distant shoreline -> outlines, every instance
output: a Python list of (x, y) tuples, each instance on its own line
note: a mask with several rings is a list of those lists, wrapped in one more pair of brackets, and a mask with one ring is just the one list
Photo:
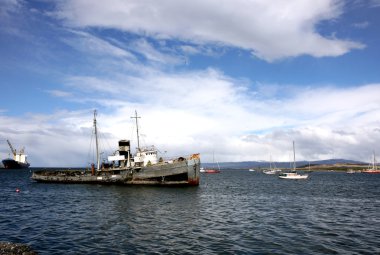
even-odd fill
[[(368, 164), (349, 164), (339, 163), (338, 164), (334, 164), (312, 165), (304, 165), (296, 167), (296, 170), (300, 171), (311, 172), (324, 171), (345, 172), (349, 170), (352, 170), (356, 172), (359, 172), (363, 170), (367, 170), (368, 168)], [(221, 167), (222, 170), (246, 170), (253, 169), (257, 171), (262, 171), (270, 168), (268, 167), (257, 166), (255, 167)], [(292, 168), (287, 167), (276, 167), (279, 169), (284, 170), (288, 170)]]
[(315, 165), (311, 165), (309, 170), (309, 166), (307, 165), (295, 168), (298, 170), (307, 171), (338, 171), (338, 172), (342, 171), (346, 171), (350, 170), (359, 171), (368, 169), (368, 164), (352, 164), (338, 163), (336, 164), (331, 164)]

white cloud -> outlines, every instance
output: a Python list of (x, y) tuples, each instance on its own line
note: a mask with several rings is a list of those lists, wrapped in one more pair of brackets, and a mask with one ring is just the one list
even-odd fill
[(62, 39), (62, 41), (74, 48), (81, 51), (93, 54), (110, 57), (126, 58), (128, 59), (135, 60), (135, 56), (123, 48), (113, 45), (107, 41), (94, 36), (88, 33), (74, 30), (69, 31), (77, 37), (71, 37), (68, 39)]
[(237, 47), (252, 51), (255, 56), (269, 61), (306, 54), (317, 57), (342, 55), (354, 49), (360, 49), (365, 46), (358, 42), (324, 37), (318, 33), (316, 28), (321, 21), (336, 19), (343, 12), (343, 0), (332, 0), (308, 1), (304, 0), (286, 1), (279, 0), (273, 1), (264, 1), (260, 0), (250, 1), (211, 0), (207, 1), (199, 0), (191, 1), (165, 0), (160, 2), (145, 0), (128, 1), (116, 0), (108, 1), (106, 5), (102, 2), (96, 2), (85, 0), (63, 1), (55, 14), (69, 25), (79, 27), (94, 27), (113, 28), (158, 38), (173, 38), (200, 44), (215, 43)]
[(145, 39), (139, 39), (141, 40), (137, 40), (130, 46), (131, 50), (135, 51), (144, 56), (150, 61), (164, 63), (168, 65), (171, 64), (173, 65), (178, 63), (182, 61), (177, 57), (168, 54), (164, 54), (159, 51)]
[(372, 7), (380, 7), (380, 0), (370, 0), (369, 2)]
[(58, 90), (49, 90), (45, 92), (50, 93), (48, 94), (52, 95), (56, 97), (68, 97), (72, 96), (72, 93), (66, 91)]
[[(371, 84), (348, 88), (339, 88), (331, 86), (302, 88), (294, 86), (271, 86), (271, 90), (262, 95), (262, 90), (243, 80), (233, 79), (214, 69), (171, 74), (155, 71), (142, 78), (128, 75), (115, 77), (112, 82), (89, 76), (71, 77), (66, 83), (72, 95), (68, 100), (91, 101), (98, 105), (98, 121), (102, 133), (106, 133), (110, 140), (107, 144), (115, 147), (117, 139), (131, 139), (135, 145), (134, 123), (131, 117), (136, 109), (140, 116), (142, 143), (146, 145), (155, 145), (162, 151), (168, 151), (167, 155), (180, 155), (201, 152), (203, 162), (211, 162), (213, 151), (219, 161), (268, 160), (271, 153), (274, 160), (288, 161), (291, 150), (291, 141), (296, 141), (298, 159), (311, 160), (333, 158), (345, 158), (361, 160), (367, 160), (373, 149), (378, 150), (380, 122), (376, 116), (380, 116), (380, 103), (377, 97), (380, 93), (380, 84)], [(8, 136), (17, 143), (22, 143), (27, 147), (31, 162), (35, 165), (82, 165), (86, 163), (92, 124), (92, 110), (75, 112), (64, 111), (49, 115), (33, 115), (17, 118), (10, 118), (0, 114), (0, 137)], [(66, 155), (55, 159), (48, 155), (53, 151), (59, 151), (59, 155)], [(70, 157), (70, 163), (65, 159)]]
[(7, 18), (13, 14), (17, 13), (22, 7), (22, 1), (18, 0), (4, 0), (0, 2), (0, 18), (5, 19), (3, 18)]
[(360, 29), (363, 29), (368, 27), (370, 23), (367, 21), (363, 21), (365, 22), (355, 23), (354, 22), (353, 27)]

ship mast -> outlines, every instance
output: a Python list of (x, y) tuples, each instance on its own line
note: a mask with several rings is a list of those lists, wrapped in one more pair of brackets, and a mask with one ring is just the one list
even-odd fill
[(375, 151), (373, 151), (373, 169), (376, 170), (377, 170), (377, 167), (375, 155)]
[(293, 140), (293, 155), (294, 153), (293, 157), (294, 155), (293, 169), (295, 172), (296, 168), (295, 153), (295, 145)]
[(137, 138), (138, 150), (140, 153), (140, 148), (139, 137), (138, 122), (138, 118), (142, 118), (140, 117), (138, 117), (137, 112), (135, 109), (135, 116), (130, 118), (135, 118), (136, 124), (137, 134)]
[(97, 112), (98, 111), (94, 110), (94, 122), (93, 120), (94, 126), (95, 137), (96, 145), (96, 149), (97, 165), (97, 170), (100, 170), (100, 159), (99, 155), (98, 140), (97, 131), (96, 118)]

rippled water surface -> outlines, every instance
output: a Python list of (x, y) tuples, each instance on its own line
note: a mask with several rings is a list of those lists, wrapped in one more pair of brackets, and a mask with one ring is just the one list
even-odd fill
[[(40, 254), (142, 254), (150, 253), (161, 254), (373, 254), (380, 254), (380, 175), (321, 172), (311, 173), (308, 180), (284, 180), (257, 172), (251, 172), (240, 170), (226, 170), (219, 174), (202, 174), (200, 187), (175, 188), (171, 187), (82, 185), (54, 184), (40, 184), (30, 180), (31, 170), (0, 170), (0, 241), (18, 242), (28, 244)], [(18, 187), (21, 191), (15, 192)]]

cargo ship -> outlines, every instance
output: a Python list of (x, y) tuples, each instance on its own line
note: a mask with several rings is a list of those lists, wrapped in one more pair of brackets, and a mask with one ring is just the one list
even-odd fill
[(97, 162), (92, 164), (91, 168), (82, 170), (81, 169), (73, 170), (45, 170), (32, 172), (32, 179), (38, 182), (53, 183), (69, 183), (108, 184), (131, 185), (135, 184), (148, 185), (167, 185), (190, 186), (195, 186), (199, 185), (200, 173), (200, 154), (195, 154), (167, 159), (159, 158), (157, 149), (153, 146), (149, 147), (140, 147), (138, 127), (138, 117), (136, 111), (134, 118), (136, 119), (137, 141), (138, 146), (136, 151), (133, 155), (131, 152), (130, 140), (118, 140), (118, 149), (115, 154), (108, 157), (108, 162), (100, 164), (100, 158), (98, 146), (96, 111), (94, 111), (93, 125), (95, 134), (96, 154)]
[(10, 148), (13, 155), (13, 159), (11, 158), (9, 158), (2, 160), (2, 166), (0, 166), (1, 167), (8, 169), (18, 169), (27, 168), (31, 165), (27, 162), (27, 156), (24, 152), (25, 150), (24, 146), (18, 153), (13, 147), (9, 140), (7, 140), (7, 142)]

